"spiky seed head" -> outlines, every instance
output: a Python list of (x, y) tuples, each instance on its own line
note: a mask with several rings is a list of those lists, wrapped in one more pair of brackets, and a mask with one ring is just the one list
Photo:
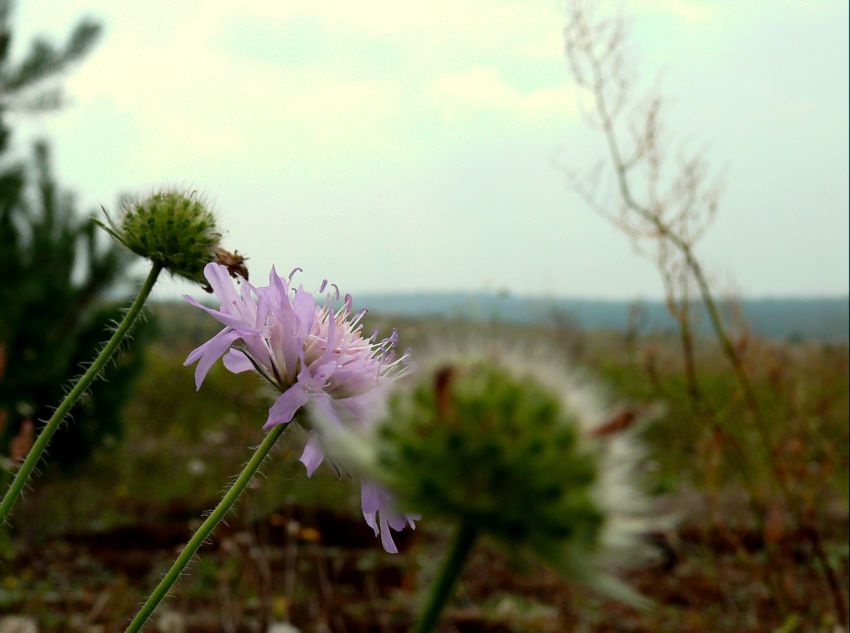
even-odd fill
[(494, 345), (438, 352), (424, 361), (388, 397), (371, 433), (373, 455), (365, 469), (392, 492), (400, 511), (412, 511), (465, 524), (506, 544), (510, 552), (535, 554), (561, 573), (635, 605), (646, 603), (610, 572), (646, 560), (645, 533), (653, 525), (647, 501), (636, 485), (639, 456), (632, 429), (609, 433), (612, 409), (606, 406), (600, 391), (587, 379), (559, 364)]
[(206, 264), (215, 260), (215, 252), (219, 245), (221, 235), (214, 216), (202, 199), (193, 191), (164, 190), (138, 200), (124, 204), (117, 223), (107, 215), (107, 224), (99, 223), (118, 241), (130, 250), (160, 265), (171, 273), (197, 283), (204, 283), (203, 269)]
[(595, 548), (604, 516), (592, 497), (598, 466), (595, 454), (580, 439), (580, 427), (555, 396), (531, 378), (515, 376), (502, 367), (480, 360), (443, 366), (417, 382), (408, 394), (398, 394), (390, 401), (388, 423), (381, 427), (378, 458), (381, 469), (395, 474), (397, 495), (426, 516), (440, 516), (467, 523), (511, 544), (565, 542), (582, 551)]

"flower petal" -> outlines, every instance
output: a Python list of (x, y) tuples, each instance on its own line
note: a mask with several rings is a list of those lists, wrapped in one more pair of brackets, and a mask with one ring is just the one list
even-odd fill
[(199, 389), (212, 365), (225, 353), (233, 342), (240, 338), (240, 334), (232, 329), (225, 328), (208, 341), (191, 353), (184, 364), (189, 365), (196, 360), (198, 361), (195, 372), (195, 379), (196, 389)]
[(392, 495), (371, 482), (364, 479), (361, 483), (361, 507), (365, 521), (373, 530), (376, 536), (380, 534), (382, 545), (387, 552), (392, 553), (398, 552), (392, 536), (392, 531), (400, 532), (407, 526), (415, 530), (415, 521), (420, 519), (420, 515), (414, 514), (401, 514), (394, 509)]
[(314, 415), (320, 415), (327, 420), (339, 425), (342, 425), (342, 421), (330, 397), (323, 393), (319, 393), (314, 396), (312, 402), (315, 411)]
[(204, 274), (215, 294), (219, 298), (223, 304), (231, 304), (236, 300), (237, 295), (228, 271), (226, 266), (213, 262), (209, 262), (204, 268)]
[(297, 320), (298, 326), (297, 332), (301, 336), (306, 336), (313, 324), (315, 319), (316, 309), (315, 299), (313, 298), (312, 294), (299, 287), (295, 294), (291, 304), (292, 310)]
[(324, 458), (324, 453), (318, 435), (313, 433), (305, 446), (299, 461), (306, 467), (308, 477), (311, 477), (315, 471), (322, 462)]
[(366, 522), (373, 530), (377, 537), (379, 533), (379, 527), (376, 518), (377, 513), (380, 507), (379, 491), (375, 485), (367, 481), (361, 482), (361, 507), (364, 518)]
[(184, 295), (184, 298), (193, 305), (205, 311), (223, 324), (227, 326), (240, 331), (246, 334), (258, 334), (261, 332), (254, 326), (256, 325), (239, 316), (229, 314), (207, 307), (188, 295)]
[(268, 418), (263, 428), (267, 430), (276, 425), (290, 422), (299, 408), (304, 405), (309, 400), (303, 385), (296, 383), (279, 396), (270, 409)]
[(384, 550), (389, 553), (398, 554), (398, 549), (394, 542), (387, 520), (382, 515), (380, 524), (381, 540)]
[(255, 370), (253, 365), (242, 350), (231, 349), (224, 355), (223, 362), (224, 366), (232, 373), (242, 373), (242, 372)]

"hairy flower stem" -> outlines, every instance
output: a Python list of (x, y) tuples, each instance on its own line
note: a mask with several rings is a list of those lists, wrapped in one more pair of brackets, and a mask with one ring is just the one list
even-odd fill
[(218, 524), (231, 509), (258, 470), (270, 451), (289, 424), (281, 424), (272, 428), (258, 447), (220, 502), (193, 535), (165, 575), (150, 595), (128, 627), (125, 633), (135, 633), (140, 631), (151, 615), (183, 572), (200, 547), (211, 534)]
[(478, 534), (476, 528), (464, 523), (460, 525), (442, 565), (435, 582), (432, 586), (427, 602), (414, 628), (414, 633), (430, 633), (435, 629), (442, 611), (451, 594), (455, 583), (459, 577), (467, 558), (473, 547)]
[(85, 392), (119, 347), (138, 317), (162, 269), (159, 264), (154, 264), (136, 298), (113, 334), (91, 365), (68, 393), (39, 434), (23, 463), (17, 472), (0, 505), (0, 525), (6, 520), (23, 489), (29, 476), (37, 465), (52, 437), (67, 414)]

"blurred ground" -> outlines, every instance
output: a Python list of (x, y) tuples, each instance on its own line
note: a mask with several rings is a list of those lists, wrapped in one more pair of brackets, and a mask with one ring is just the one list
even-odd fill
[[(765, 525), (757, 527), (717, 436), (698, 426), (687, 412), (675, 339), (658, 335), (581, 333), (564, 322), (550, 328), (518, 328), (410, 320), (398, 324), (403, 343), (416, 349), (435, 336), (496, 335), (543, 343), (557, 354), (570, 354), (607, 383), (618, 400), (635, 404), (665, 401), (667, 413), (644, 434), (649, 447), (646, 480), (664, 511), (673, 510), (683, 518), (674, 530), (652, 536), (660, 556), (653, 566), (631, 573), (629, 579), (658, 606), (647, 614), (619, 606), (562, 582), (542, 568), (522, 564), (484, 544), (473, 557), (442, 630), (448, 632), (553, 633), (567, 631), (834, 631), (830, 599), (810, 550), (784, 508), (776, 501)], [(270, 395), (253, 375), (231, 375), (217, 367), (199, 393), (194, 392), (191, 370), (181, 366), (187, 352), (215, 330), (212, 321), (171, 306), (159, 306), (160, 335), (147, 351), (144, 372), (127, 407), (125, 437), (112, 439), (91, 462), (71, 473), (49, 467), (20, 506), (0, 545), (0, 615), (30, 616), (41, 631), (120, 632), (224, 486), (259, 440)], [(297, 432), (288, 433), (226, 527), (222, 526), (149, 628), (170, 633), (268, 631), (274, 623), (290, 622), (302, 632), (397, 633), (407, 630), (419, 594), (443, 551), (446, 528), (423, 519), (417, 532), (399, 537), (401, 555), (386, 555), (359, 515), (359, 492), (349, 481), (339, 481), (328, 468), (309, 481), (297, 459), (302, 441)], [(760, 392), (776, 428), (774, 457), (798, 477), (800, 499), (808, 499), (832, 563), (839, 568), (846, 593), (848, 525), (847, 510), (848, 358), (847, 345), (751, 341), (748, 352)], [(733, 385), (710, 344), (698, 350), (703, 383), (727, 424), (747, 446), (748, 432)], [(750, 474), (770, 500), (768, 475), (756, 470)]]

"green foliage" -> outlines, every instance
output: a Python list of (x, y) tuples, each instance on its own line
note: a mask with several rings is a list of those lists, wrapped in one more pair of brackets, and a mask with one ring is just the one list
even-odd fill
[[(47, 147), (40, 143), (36, 147), (33, 174), (25, 175), (36, 194), (30, 197), (25, 195), (25, 187), (0, 188), (0, 196), (7, 204), (0, 208), (0, 241), (7, 246), (0, 255), (0, 263), (5, 273), (0, 295), (4, 309), (0, 317), (0, 345), (4, 358), (5, 370), (0, 378), (0, 407), (5, 423), (0, 440), (5, 451), (25, 420), (33, 423), (49, 414), (49, 407), (60, 400), (67, 381), (89, 360), (104, 337), (104, 324), (120, 318), (118, 306), (104, 303), (104, 298), (124, 280), (128, 257), (115, 246), (99, 244), (94, 223), (75, 214), (72, 197), (59, 191), (50, 172)], [(100, 383), (93, 388), (93, 397), (75, 411), (75, 423), (63, 428), (51, 452), (54, 458), (65, 464), (71, 464), (84, 458), (107, 435), (119, 433), (121, 407), (131, 378), (139, 369), (138, 359), (131, 354), (116, 362), (116, 367), (110, 371), (109, 384)]]
[[(217, 324), (189, 304), (151, 304), (157, 325), (156, 340), (145, 348), (142, 371), (126, 406), (124, 439), (71, 476), (46, 479), (16, 509), (17, 531), (7, 547), (0, 543), (0, 559), (11, 570), (0, 578), (0, 599), (8, 612), (38, 614), (40, 631), (73, 631), (72, 619), (89, 613), (102, 595), (112, 596), (93, 625), (123, 631), (127, 621), (202, 513), (214, 505), (229, 477), (241, 467), (263, 435), (261, 427), (274, 396), (253, 373), (231, 374), (217, 362), (199, 393), (194, 390), (191, 368), (181, 366), (190, 350), (216, 332)], [(719, 631), (775, 630), (794, 612), (800, 613), (798, 630), (830, 631), (828, 605), (815, 562), (792, 530), (771, 546), (785, 555), (771, 562), (750, 515), (740, 503), (740, 484), (734, 469), (721, 469), (712, 484), (705, 475), (713, 444), (704, 443), (683, 390), (676, 338), (639, 339), (631, 356), (616, 333), (583, 333), (584, 361), (618, 402), (639, 404), (665, 401), (667, 413), (646, 429), (647, 479), (662, 477), (670, 490), (684, 493), (664, 501), (683, 519), (667, 536), (677, 559), (669, 566), (652, 566), (630, 575), (635, 586), (658, 603), (656, 611), (643, 613), (618, 606), (536, 567), (517, 566), (484, 543), (470, 560), (453, 626), (492, 631)], [(170, 607), (188, 613), (190, 629), (217, 631), (228, 608), (221, 595), (267, 595), (262, 613), (268, 622), (287, 617), (305, 631), (317, 620), (316, 609), (329, 577), (337, 599), (322, 603), (351, 630), (406, 630), (413, 600), (413, 570), (423, 566), (423, 582), (444, 549), (440, 521), (427, 513), (399, 556), (382, 553), (361, 517), (358, 488), (339, 481), (331, 468), (322, 468), (309, 480), (298, 460), (305, 437), (290, 429), (226, 529), (222, 531), (176, 591)], [(817, 491), (818, 515), (831, 561), (847, 570), (848, 346), (791, 345), (778, 341), (770, 344), (776, 358), (756, 353), (755, 385), (762, 390), (771, 379), (781, 380), (780, 399), (817, 433), (795, 460), (804, 470), (804, 484)], [(739, 421), (742, 407), (719, 352), (710, 341), (699, 347), (701, 379), (712, 401), (729, 403), (725, 417), (744, 441), (752, 430)], [(482, 335), (480, 324), (401, 319), (370, 313), (367, 331), (398, 326), (404, 345), (420, 352), (435, 337), (452, 333), (461, 339)], [(492, 335), (540, 341), (545, 331), (506, 325)], [(787, 578), (791, 601), (785, 612), (766, 584), (774, 577)], [(777, 437), (795, 428), (788, 414), (774, 417)], [(320, 531), (318, 542), (287, 535), (299, 526)], [(238, 535), (256, 538), (242, 548), (232, 546)], [(244, 563), (246, 572), (228, 567), (229, 557)], [(553, 620), (539, 605), (550, 605), (559, 611)], [(720, 498), (717, 515), (709, 513), (714, 495)], [(553, 351), (561, 348), (557, 338), (544, 339)], [(251, 574), (250, 563), (271, 571)], [(190, 618), (204, 613), (207, 624)], [(655, 357), (653, 372), (644, 360)], [(224, 570), (216, 580), (211, 568)]]
[[(37, 110), (53, 109), (61, 105), (61, 94), (57, 88), (45, 88), (39, 86), (43, 81), (64, 71), (68, 66), (84, 57), (92, 48), (100, 34), (100, 25), (88, 19), (81, 20), (73, 29), (66, 43), (59, 47), (44, 39), (38, 38), (33, 42), (29, 51), (23, 59), (14, 63), (8, 59), (13, 35), (10, 24), (10, 16), (13, 3), (9, 0), (0, 0), (0, 112), (8, 108), (23, 110)], [(5, 134), (0, 141), (0, 150), (5, 148)]]
[[(59, 189), (50, 169), (49, 152), (46, 143), (37, 143), (31, 163), (14, 162), (0, 172), (0, 266), (4, 280), (0, 287), (0, 414), (0, 453), (9, 454), (11, 440), (24, 429), (20, 451), (27, 449), (26, 428), (50, 414), (50, 407), (60, 401), (68, 380), (81, 371), (81, 365), (93, 358), (96, 347), (105, 337), (103, 324), (120, 318), (119, 307), (104, 302), (126, 278), (127, 256), (116, 246), (101, 244), (95, 224), (75, 212), (73, 197)], [(9, 132), (3, 116), (9, 109), (30, 110), (56, 106), (60, 103), (58, 89), (41, 90), (42, 83), (84, 56), (96, 41), (100, 26), (84, 20), (74, 28), (66, 44), (58, 47), (38, 38), (25, 58), (15, 63), (9, 59), (12, 31), (9, 21), (12, 3), (0, 1), (0, 157), (6, 157)], [(120, 433), (120, 411), (131, 378), (139, 369), (138, 359), (132, 355), (118, 360), (106, 389), (102, 383), (92, 389), (93, 397), (74, 411), (75, 423), (62, 429), (51, 456), (66, 465), (81, 461), (103, 438)]]

